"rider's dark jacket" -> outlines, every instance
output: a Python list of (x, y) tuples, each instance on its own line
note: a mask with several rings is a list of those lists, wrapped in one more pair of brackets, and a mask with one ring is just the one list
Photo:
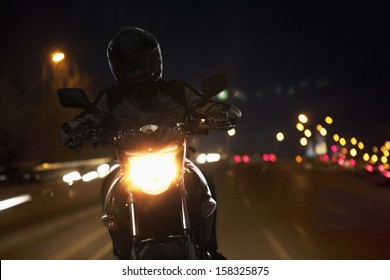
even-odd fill
[[(192, 85), (186, 82), (175, 80), (165, 80), (163, 79), (157, 82), (155, 91), (147, 96), (141, 94), (133, 93), (129, 94), (125, 86), (119, 84), (108, 87), (102, 90), (97, 96), (94, 103), (99, 110), (113, 118), (120, 128), (124, 130), (148, 124), (174, 126), (185, 121), (185, 117), (188, 109), (197, 104), (202, 97), (202, 93)], [(89, 140), (88, 138), (92, 129), (98, 127), (106, 118), (96, 113), (84, 112), (82, 114), (62, 125), (61, 130), (61, 139), (64, 146), (72, 147), (77, 146)], [(217, 129), (231, 129), (241, 117), (241, 111), (234, 106), (229, 104), (210, 100), (195, 109), (193, 115), (210, 120), (216, 121)], [(78, 129), (83, 126), (85, 129)]]

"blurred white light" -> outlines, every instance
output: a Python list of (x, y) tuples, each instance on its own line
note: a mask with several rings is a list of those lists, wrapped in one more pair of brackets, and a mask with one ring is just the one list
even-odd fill
[(52, 61), (56, 63), (62, 61), (65, 57), (64, 53), (60, 52), (56, 52), (51, 55), (52, 57)]
[(115, 169), (120, 166), (119, 164), (116, 164), (112, 165), (109, 171), (110, 172), (111, 172)]
[(4, 181), (8, 179), (8, 176), (6, 175), (2, 175), (4, 174), (0, 175), (0, 181)]
[(211, 153), (207, 154), (206, 158), (207, 162), (217, 162), (221, 159), (221, 155), (218, 153)]
[(299, 131), (303, 131), (304, 129), (304, 125), (302, 123), (298, 123), (297, 122), (296, 127)]
[(79, 172), (75, 171), (69, 173), (64, 175), (63, 177), (63, 181), (69, 184), (70, 185), (72, 185), (74, 181), (76, 181), (81, 180), (81, 176)]
[(3, 210), (16, 206), (21, 204), (32, 200), (32, 196), (28, 194), (24, 195), (22, 195), (15, 197), (7, 199), (0, 201), (0, 211)]
[(302, 114), (301, 113), (298, 117), (298, 120), (302, 123), (307, 123), (308, 121), (308, 119), (306, 115)]
[(245, 100), (246, 98), (246, 96), (244, 92), (240, 89), (234, 89), (233, 92), (233, 97), (237, 99)]
[(279, 142), (284, 140), (284, 134), (282, 132), (278, 132), (276, 135), (276, 138)]
[(300, 140), (300, 144), (303, 146), (306, 146), (308, 144), (308, 140), (304, 137), (303, 136)]
[(227, 131), (227, 132), (229, 136), (234, 136), (236, 134), (236, 130), (234, 128)]
[(97, 169), (97, 170), (99, 178), (102, 178), (108, 175), (110, 171), (110, 166), (107, 164), (104, 164), (100, 165)]
[(207, 159), (207, 155), (203, 153), (198, 155), (196, 161), (198, 162), (196, 163), (202, 164), (206, 163)]
[(99, 176), (98, 172), (94, 171), (90, 171), (92, 172), (86, 173), (86, 174), (82, 176), (82, 181), (87, 182), (91, 181), (99, 177)]

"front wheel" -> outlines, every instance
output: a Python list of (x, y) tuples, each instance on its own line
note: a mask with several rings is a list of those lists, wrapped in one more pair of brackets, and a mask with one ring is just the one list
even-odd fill
[(191, 241), (187, 244), (183, 241), (172, 241), (167, 243), (153, 244), (149, 244), (144, 247), (141, 252), (141, 259), (150, 260), (175, 260), (190, 259), (194, 260), (199, 259), (198, 255), (196, 254), (196, 250), (194, 245)]

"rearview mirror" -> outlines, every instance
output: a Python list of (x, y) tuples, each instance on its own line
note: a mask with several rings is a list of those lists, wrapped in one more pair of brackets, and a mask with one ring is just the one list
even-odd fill
[(91, 107), (89, 106), (93, 106), (91, 102), (89, 100), (84, 90), (80, 88), (62, 88), (57, 90), (59, 100), (62, 106), (72, 108), (82, 108), (87, 109)]
[(98, 109), (94, 104), (90, 102), (84, 90), (80, 88), (62, 88), (57, 90), (59, 100), (62, 106), (70, 108), (82, 108), (88, 111), (97, 113), (103, 116), (105, 116), (105, 114)]

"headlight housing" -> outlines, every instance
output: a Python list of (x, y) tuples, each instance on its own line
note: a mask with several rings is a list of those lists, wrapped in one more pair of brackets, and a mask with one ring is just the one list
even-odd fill
[(128, 174), (128, 178), (133, 186), (137, 187), (145, 193), (153, 195), (157, 195), (166, 191), (179, 175), (179, 167), (176, 161), (176, 157), (178, 149), (176, 145), (156, 152), (144, 153), (137, 153), (129, 155), (128, 159), (129, 165)]

